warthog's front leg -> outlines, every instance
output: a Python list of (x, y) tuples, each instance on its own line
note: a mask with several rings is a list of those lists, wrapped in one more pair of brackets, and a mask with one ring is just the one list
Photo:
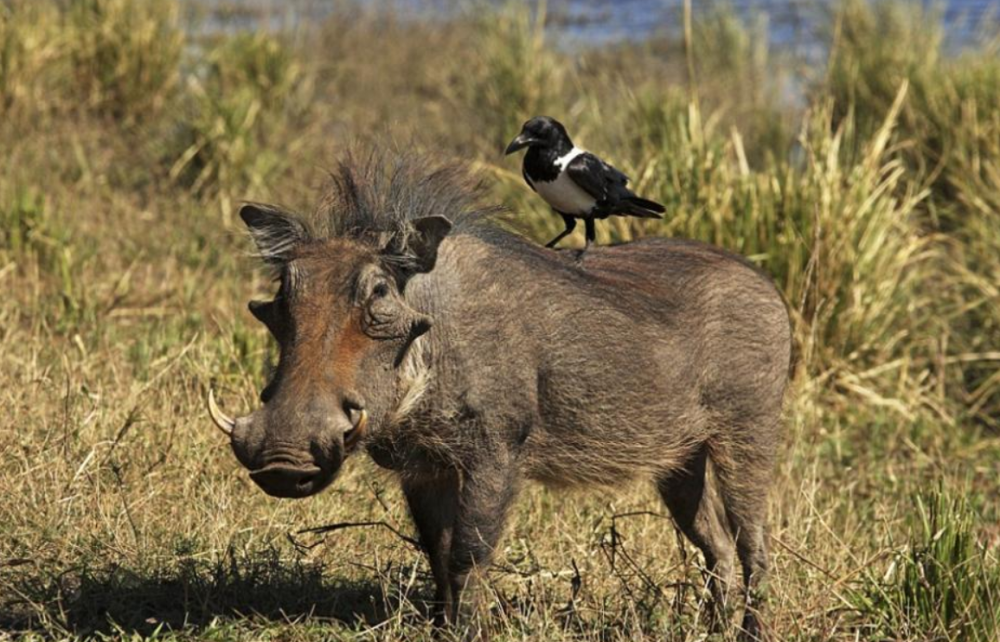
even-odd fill
[[(477, 579), (477, 574), (486, 570), (490, 564), (498, 541), (503, 532), (508, 509), (517, 491), (516, 469), (505, 460), (484, 462), (464, 474), (460, 495), (459, 510), (455, 524), (449, 565), (450, 581), (457, 619), (463, 604), (463, 592), (467, 595), (464, 601), (475, 609), (476, 597), (473, 593)], [(475, 628), (478, 624), (475, 619), (469, 623)]]
[(436, 587), (433, 609), (433, 618), (436, 625), (444, 625), (450, 617), (453, 610), (449, 571), (449, 556), (451, 548), (452, 535), (458, 504), (458, 474), (452, 473), (435, 477), (404, 480), (402, 487), (419, 534), (421, 543), (427, 555)]
[(470, 625), (469, 639), (480, 636), (481, 630), (473, 592), (477, 571), (485, 569), (490, 564), (495, 547), (503, 531), (507, 510), (516, 493), (515, 467), (509, 465), (510, 457), (502, 456), (495, 460), (479, 461), (462, 472), (445, 475), (426, 481), (404, 483), (404, 490), (428, 556), (437, 587), (436, 596), (435, 622)]

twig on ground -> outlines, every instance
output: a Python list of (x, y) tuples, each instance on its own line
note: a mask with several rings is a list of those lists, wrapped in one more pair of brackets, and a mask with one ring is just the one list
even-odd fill
[(303, 529), (286, 535), (295, 548), (303, 552), (312, 549), (324, 542), (325, 538), (321, 538), (309, 544), (302, 543), (295, 539), (296, 535), (310, 534), (315, 535), (323, 535), (348, 528), (377, 526), (387, 529), (401, 539), (412, 546), (417, 550), (423, 552), (423, 547), (418, 540), (406, 535), (390, 524), (382, 520), (378, 521), (350, 522), (343, 522), (322, 526)]

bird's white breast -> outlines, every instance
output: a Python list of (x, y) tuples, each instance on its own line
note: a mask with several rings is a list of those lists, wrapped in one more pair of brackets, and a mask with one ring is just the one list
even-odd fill
[(571, 160), (585, 151), (574, 147), (571, 151), (556, 160), (555, 164), (559, 166), (560, 172), (555, 180), (549, 182), (539, 181), (531, 181), (532, 185), (539, 195), (551, 205), (558, 212), (571, 215), (587, 215), (596, 204), (596, 200), (570, 179), (564, 170)]

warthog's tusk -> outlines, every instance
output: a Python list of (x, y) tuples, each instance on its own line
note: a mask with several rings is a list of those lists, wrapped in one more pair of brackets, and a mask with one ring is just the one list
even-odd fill
[(216, 404), (213, 391), (209, 388), (207, 401), (209, 413), (216, 426), (231, 439), (233, 430), (235, 426), (235, 421), (223, 413)]
[(345, 434), (345, 451), (349, 451), (353, 449), (364, 434), (368, 418), (367, 411), (362, 409), (356, 425), (349, 431)]

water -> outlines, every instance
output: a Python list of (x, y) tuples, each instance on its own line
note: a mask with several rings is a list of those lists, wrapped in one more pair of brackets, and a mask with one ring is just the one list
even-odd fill
[[(559, 44), (567, 46), (593, 46), (616, 42), (641, 40), (657, 35), (677, 35), (681, 32), (683, 0), (548, 0), (547, 5), (549, 30)], [(702, 13), (724, 4), (733, 8), (752, 25), (764, 21), (773, 48), (808, 52), (815, 47), (819, 25), (830, 24), (826, 17), (835, 0), (729, 0), (722, 2), (707, 0), (691, 0), (695, 13)], [(259, 28), (262, 20), (270, 28), (298, 27), (316, 22), (331, 12), (338, 3), (327, 0), (188, 0), (210, 9), (209, 32)], [(925, 7), (941, 7), (946, 28), (946, 48), (956, 51), (982, 37), (1000, 32), (1000, 0), (910, 0), (915, 10)], [(361, 5), (390, 6), (403, 15), (441, 17), (460, 10), (461, 0), (357, 0)]]
[[(563, 36), (575, 42), (596, 43), (641, 39), (663, 33), (678, 35), (681, 30), (684, 0), (557, 0), (549, 3), (551, 13), (557, 23), (566, 22), (560, 27)], [(829, 0), (730, 0), (726, 3), (693, 0), (692, 5), (696, 14), (703, 13), (721, 5), (731, 7), (751, 25), (765, 20), (772, 45), (782, 48), (800, 48), (815, 40), (818, 24), (829, 24), (829, 11), (835, 3)], [(1000, 0), (951, 0), (942, 4), (912, 0), (914, 8), (942, 6), (950, 46), (957, 47), (972, 42), (983, 29), (1000, 30)]]

